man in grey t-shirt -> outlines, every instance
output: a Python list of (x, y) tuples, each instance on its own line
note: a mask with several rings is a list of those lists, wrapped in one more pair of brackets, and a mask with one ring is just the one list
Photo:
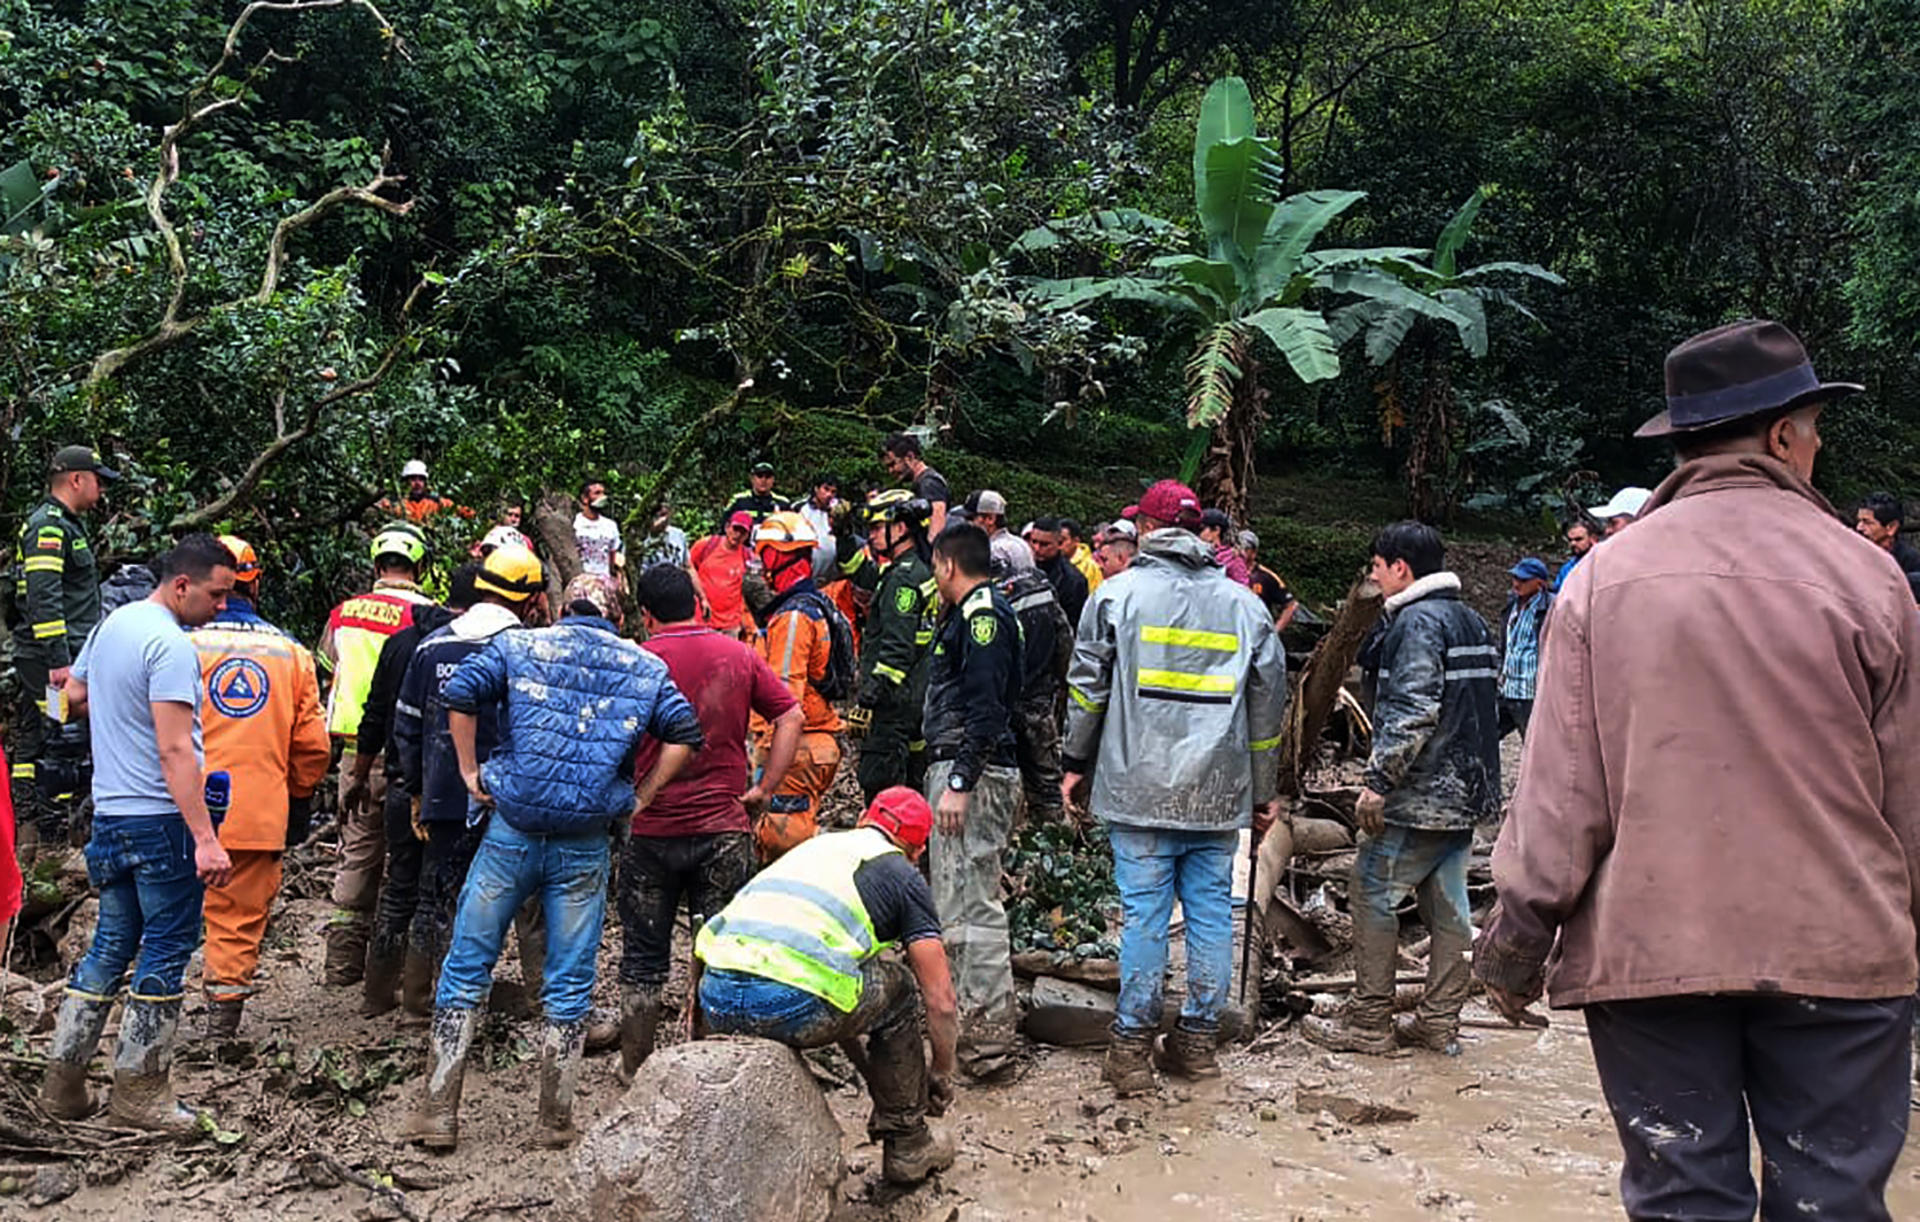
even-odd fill
[(114, 1124), (184, 1135), (198, 1128), (194, 1114), (179, 1105), (169, 1075), (187, 963), (200, 938), (204, 887), (225, 885), (232, 869), (206, 808), (200, 726), (201, 673), (196, 651), (183, 629), (207, 623), (222, 608), (235, 580), (235, 558), (213, 537), (197, 533), (180, 541), (158, 564), (159, 585), (149, 598), (122, 608), (103, 622), (81, 651), (66, 687), (73, 716), (89, 715), (95, 754), (93, 831), (86, 849), (89, 877), (100, 892), (98, 924), (86, 955), (72, 972), (55, 1030), (39, 1104), (58, 1119), (81, 1119), (91, 1110), (85, 1073), (130, 965), (134, 969), (115, 1054), (110, 1113)]

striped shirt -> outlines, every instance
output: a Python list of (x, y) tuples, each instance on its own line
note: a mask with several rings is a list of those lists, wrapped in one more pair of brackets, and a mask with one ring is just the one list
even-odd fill
[(1506, 651), (1500, 678), (1500, 697), (1513, 700), (1531, 700), (1535, 698), (1540, 649), (1540, 631), (1545, 618), (1547, 595), (1542, 592), (1523, 602), (1516, 601), (1508, 611), (1506, 626)]

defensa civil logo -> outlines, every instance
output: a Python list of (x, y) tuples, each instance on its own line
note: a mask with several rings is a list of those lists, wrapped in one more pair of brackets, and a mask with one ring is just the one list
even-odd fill
[(208, 696), (215, 709), (223, 715), (235, 719), (249, 718), (260, 712), (269, 701), (270, 685), (267, 673), (260, 664), (249, 658), (236, 657), (227, 659), (218, 665), (207, 680)]

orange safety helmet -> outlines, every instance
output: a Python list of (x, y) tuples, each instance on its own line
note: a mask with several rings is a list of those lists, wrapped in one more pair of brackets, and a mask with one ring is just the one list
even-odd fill
[(222, 535), (218, 541), (236, 558), (235, 571), (237, 579), (241, 582), (250, 582), (257, 579), (262, 570), (254, 548), (244, 539), (231, 535)]
[(815, 548), (819, 542), (818, 534), (812, 523), (800, 513), (792, 511), (782, 511), (768, 515), (754, 531), (753, 542), (756, 548), (769, 548), (780, 553)]
[(894, 786), (882, 791), (859, 819), (858, 825), (875, 827), (886, 833), (911, 853), (922, 851), (928, 842), (933, 824), (933, 813), (927, 801), (916, 790), (903, 786)]

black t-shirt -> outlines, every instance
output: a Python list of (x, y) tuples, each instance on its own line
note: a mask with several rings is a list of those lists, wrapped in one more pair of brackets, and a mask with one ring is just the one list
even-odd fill
[(951, 504), (951, 497), (948, 483), (939, 472), (929, 466), (913, 479), (912, 490), (915, 497), (926, 501), (930, 504), (940, 503)]
[(1271, 614), (1277, 617), (1295, 599), (1282, 580), (1271, 570), (1262, 565), (1255, 565), (1249, 579), (1250, 588), (1262, 599)]
[(855, 873), (854, 884), (879, 940), (903, 945), (929, 938), (938, 939), (942, 933), (929, 884), (903, 853), (890, 852), (861, 864)]

